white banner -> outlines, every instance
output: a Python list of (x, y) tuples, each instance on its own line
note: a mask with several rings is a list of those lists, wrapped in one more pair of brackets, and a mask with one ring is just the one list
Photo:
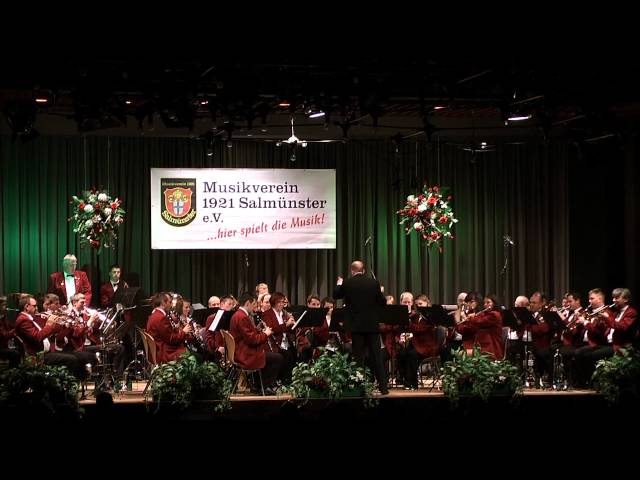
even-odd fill
[(336, 249), (335, 170), (265, 169), (173, 169), (151, 168), (151, 247), (155, 249)]

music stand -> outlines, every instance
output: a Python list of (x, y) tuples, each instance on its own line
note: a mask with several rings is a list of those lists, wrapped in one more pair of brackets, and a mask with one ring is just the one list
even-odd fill
[(454, 318), (446, 313), (445, 309), (440, 305), (433, 305), (429, 307), (416, 307), (417, 311), (421, 313), (425, 320), (430, 323), (437, 326), (451, 327), (454, 326), (455, 321)]
[[(146, 362), (146, 357), (144, 354), (144, 350), (139, 350), (138, 346), (139, 342), (137, 331), (134, 327), (133, 334), (133, 353), (134, 357), (124, 369), (125, 376), (129, 372), (131, 366), (135, 366), (139, 367), (133, 372), (136, 378), (144, 379), (145, 372), (149, 370), (144, 368), (144, 362)], [(140, 303), (129, 307), (125, 307), (125, 311), (130, 309), (132, 321), (131, 322), (124, 322), (125, 326), (128, 323), (127, 332), (131, 328), (131, 324), (138, 326), (143, 329), (145, 329), (147, 321), (153, 310), (153, 306), (149, 304), (142, 304)], [(143, 360), (138, 360), (139, 355)]]
[(406, 305), (385, 305), (381, 310), (379, 321), (381, 323), (392, 325), (400, 325), (400, 331), (407, 331), (409, 324), (409, 312)]
[(116, 290), (109, 303), (109, 306), (114, 306), (119, 303), (126, 307), (133, 307), (137, 303), (136, 298), (140, 292), (140, 287), (136, 287), (126, 288), (121, 287)]
[[(212, 331), (218, 331), (223, 330), (230, 331), (230, 325), (231, 319), (235, 311), (229, 310), (231, 311), (224, 311), (217, 325)], [(212, 311), (209, 316), (213, 314), (217, 313), (221, 310), (218, 307), (211, 309)]]
[[(304, 307), (304, 310), (298, 315), (296, 323), (292, 326), (292, 330), (299, 327), (303, 328), (306, 327), (319, 327), (323, 325), (325, 321), (328, 310), (327, 308), (318, 308)], [(295, 314), (291, 313), (295, 316), (293, 317), (296, 318)]]
[(561, 331), (565, 329), (565, 324), (557, 312), (553, 311), (548, 311), (544, 312), (540, 312), (543, 318), (550, 326), (552, 331)]
[(218, 311), (218, 307), (212, 308), (206, 307), (199, 303), (197, 303), (192, 305), (193, 312), (192, 317), (194, 322), (201, 326), (205, 326), (207, 318), (214, 313)]
[[(529, 360), (529, 346), (533, 340), (530, 336), (530, 332), (525, 331), (522, 340), (523, 350), (522, 369), (524, 380), (524, 384), (527, 388), (533, 386), (535, 379), (533, 376), (533, 367), (530, 369)], [(523, 328), (527, 325), (537, 325), (538, 323), (529, 309), (525, 307), (513, 307), (511, 311), (515, 320), (514, 328), (518, 328), (518, 323), (522, 324)], [(504, 314), (503, 316), (503, 325), (504, 323)]]

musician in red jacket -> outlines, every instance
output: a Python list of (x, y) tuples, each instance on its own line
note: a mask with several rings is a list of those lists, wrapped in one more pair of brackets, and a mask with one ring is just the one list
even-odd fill
[(282, 355), (274, 352), (265, 351), (268, 337), (274, 333), (268, 325), (261, 333), (257, 328), (251, 316), (257, 304), (256, 297), (246, 292), (240, 298), (240, 306), (231, 319), (231, 328), (230, 332), (235, 341), (235, 361), (242, 369), (261, 369), (263, 383), (267, 393), (273, 393), (271, 389), (274, 385), (284, 362)]
[(185, 341), (187, 340), (187, 335), (193, 333), (193, 328), (190, 323), (181, 328), (173, 325), (167, 315), (171, 307), (173, 297), (166, 292), (162, 292), (156, 294), (153, 298), (153, 306), (155, 307), (148, 319), (146, 327), (146, 331), (154, 338), (156, 345), (156, 358), (158, 363), (164, 363), (173, 360), (177, 360), (182, 353), (186, 351)]
[(208, 352), (211, 358), (216, 362), (220, 362), (225, 354), (225, 347), (223, 338), (220, 332), (221, 328), (218, 326), (224, 313), (232, 310), (234, 303), (234, 299), (229, 296), (223, 296), (218, 302), (218, 310), (214, 313), (207, 317), (204, 329), (206, 333), (204, 337)]
[(280, 292), (275, 292), (269, 299), (270, 308), (262, 312), (262, 320), (273, 332), (273, 334), (268, 342), (268, 351), (272, 351), (282, 355), (285, 364), (280, 373), (281, 380), (286, 381), (290, 380), (292, 371), (296, 360), (296, 354), (291, 327), (295, 324), (295, 320), (292, 315), (284, 310), (285, 296)]
[(0, 296), (0, 358), (8, 361), (10, 367), (17, 367), (20, 362), (20, 352), (14, 348), (15, 342), (15, 329), (9, 322), (7, 318), (7, 296)]
[(613, 301), (615, 305), (612, 309), (613, 315), (606, 318), (605, 323), (610, 329), (607, 335), (611, 342), (614, 351), (617, 352), (621, 348), (625, 348), (631, 346), (638, 332), (637, 310), (629, 305), (631, 298), (631, 293), (629, 289), (625, 288), (615, 288), (612, 293)]
[(17, 317), (15, 327), (16, 336), (20, 338), (24, 345), (27, 356), (43, 352), (43, 362), (48, 365), (62, 365), (67, 367), (77, 378), (82, 379), (86, 374), (84, 364), (81, 359), (70, 353), (56, 352), (54, 346), (54, 336), (63, 326), (52, 316), (45, 318), (38, 314), (37, 302), (33, 296), (28, 294), (22, 296), (19, 301), (20, 312)]
[(67, 254), (63, 260), (63, 271), (51, 274), (49, 278), (48, 293), (56, 294), (65, 305), (70, 303), (73, 296), (77, 293), (81, 293), (85, 295), (86, 304), (90, 305), (91, 301), (92, 291), (91, 285), (86, 273), (82, 271), (76, 270), (77, 266), (77, 258), (71, 254)]
[(116, 292), (119, 288), (129, 288), (128, 284), (123, 280), (121, 280), (121, 267), (115, 264), (109, 268), (109, 281), (101, 285), (100, 290), (100, 307), (105, 308), (111, 304), (111, 300)]
[(586, 317), (577, 321), (584, 325), (584, 335), (583, 340), (589, 343), (587, 345), (579, 348), (575, 351), (573, 369), (575, 373), (575, 382), (577, 387), (588, 387), (596, 364), (597, 360), (609, 357), (613, 355), (613, 347), (611, 343), (611, 339), (607, 334), (610, 329), (607, 325), (616, 318), (616, 314), (605, 305), (605, 294), (603, 290), (598, 287), (589, 291), (589, 305), (586, 310)]

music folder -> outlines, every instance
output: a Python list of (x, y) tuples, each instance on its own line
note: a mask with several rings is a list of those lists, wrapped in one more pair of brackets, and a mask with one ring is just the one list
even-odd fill
[(455, 321), (453, 317), (447, 314), (444, 308), (440, 305), (433, 305), (429, 307), (416, 307), (416, 310), (423, 316), (426, 321), (435, 325), (447, 327), (454, 326)]

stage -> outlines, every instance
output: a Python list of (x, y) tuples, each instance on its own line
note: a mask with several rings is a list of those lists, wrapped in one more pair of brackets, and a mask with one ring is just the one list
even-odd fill
[(478, 399), (462, 398), (457, 408), (452, 408), (449, 401), (441, 391), (422, 388), (414, 391), (391, 388), (388, 396), (375, 395), (376, 406), (366, 407), (362, 399), (352, 398), (336, 401), (328, 399), (311, 399), (307, 401), (293, 398), (286, 394), (274, 396), (259, 396), (244, 394), (231, 396), (231, 409), (221, 413), (214, 411), (217, 401), (194, 401), (189, 408), (183, 409), (167, 404), (158, 405), (150, 400), (146, 402), (142, 393), (145, 382), (135, 382), (132, 391), (102, 394), (95, 397), (88, 391), (88, 399), (79, 401), (83, 411), (79, 423), (99, 423), (105, 421), (118, 423), (131, 421), (147, 423), (169, 422), (206, 422), (217, 423), (240, 422), (263, 422), (267, 423), (300, 422), (338, 424), (357, 422), (372, 422), (382, 425), (398, 425), (417, 424), (432, 425), (472, 424), (476, 425), (489, 424), (498, 421), (502, 426), (513, 425), (543, 425), (554, 423), (554, 418), (561, 419), (563, 424), (580, 424), (587, 414), (592, 418), (601, 418), (604, 422), (623, 414), (630, 420), (626, 406), (610, 407), (601, 395), (591, 390), (574, 390), (557, 392), (548, 390), (525, 389), (522, 396), (513, 401), (505, 397), (493, 397), (486, 404)]

